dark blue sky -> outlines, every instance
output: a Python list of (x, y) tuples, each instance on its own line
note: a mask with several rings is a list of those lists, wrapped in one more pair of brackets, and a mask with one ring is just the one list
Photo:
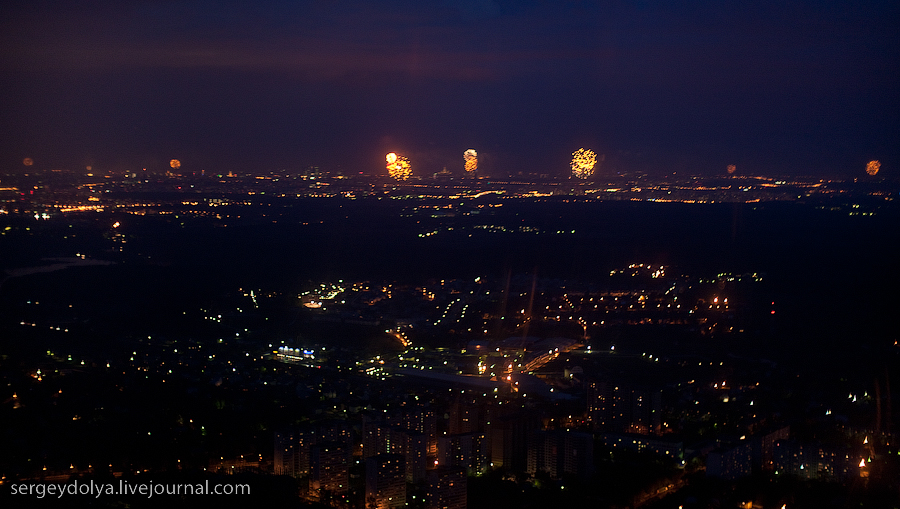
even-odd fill
[(22, 169), (21, 158), (32, 157), (36, 168), (163, 169), (170, 158), (179, 158), (186, 170), (294, 170), (310, 165), (341, 171), (383, 172), (383, 153), (393, 150), (410, 156), (416, 173), (429, 174), (444, 167), (461, 172), (464, 149), (477, 148), (482, 170), (495, 175), (523, 172), (564, 173), (573, 150), (585, 145), (607, 156), (601, 172), (625, 171), (719, 173), (732, 163), (743, 173), (861, 176), (867, 160), (881, 159), (883, 176), (896, 176), (900, 158), (900, 2), (670, 2), (377, 1), (241, 2), (124, 0), (116, 2), (5, 2), (0, 9), (0, 128), (0, 171)]

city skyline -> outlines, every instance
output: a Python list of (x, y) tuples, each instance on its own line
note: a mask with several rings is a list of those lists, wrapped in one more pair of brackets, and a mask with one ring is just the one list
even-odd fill
[[(0, 457), (0, 495), (28, 505), (54, 487), (106, 486), (98, 504), (139, 503), (138, 487), (161, 486), (147, 505), (179, 506), (177, 486), (190, 485), (184, 507), (222, 490), (232, 490), (222, 506), (456, 508), (588, 507), (818, 507), (830, 496), (861, 507), (898, 499), (900, 459), (896, 441), (898, 357), (896, 310), (897, 181), (869, 175), (844, 179), (753, 177), (735, 173), (710, 177), (638, 175), (591, 181), (577, 178), (456, 178), (443, 172), (424, 179), (325, 173), (195, 174), (179, 159), (168, 160), (168, 171), (115, 173), (30, 170), (29, 175), (2, 175), (0, 213), (0, 431), (15, 438)], [(589, 174), (594, 155), (575, 151), (571, 170)], [(402, 177), (406, 155), (389, 152), (382, 161)]]

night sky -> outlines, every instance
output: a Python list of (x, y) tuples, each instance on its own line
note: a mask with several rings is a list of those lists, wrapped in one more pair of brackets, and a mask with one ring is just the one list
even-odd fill
[(185, 171), (295, 171), (313, 164), (330, 171), (384, 173), (383, 154), (393, 150), (411, 157), (414, 173), (428, 175), (444, 167), (461, 174), (465, 148), (478, 149), (482, 173), (495, 176), (519, 173), (565, 174), (571, 152), (584, 145), (607, 157), (598, 175), (620, 172), (717, 174), (733, 163), (742, 174), (864, 176), (865, 162), (879, 158), (883, 176), (896, 176), (900, 162), (900, 1), (797, 2), (645, 1), (632, 2), (422, 1), (371, 2), (329, 1), (242, 2), (122, 0), (73, 2), (5, 1), (0, 9), (0, 171), (23, 171), (22, 158), (34, 158), (34, 169), (164, 170), (171, 158), (181, 159)]

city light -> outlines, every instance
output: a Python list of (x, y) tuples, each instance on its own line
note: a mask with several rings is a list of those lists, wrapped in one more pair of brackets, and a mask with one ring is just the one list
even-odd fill
[[(151, 222), (192, 234), (202, 228), (249, 225), (290, 222), (320, 255), (297, 258), (305, 282), (298, 290), (243, 286), (220, 293), (217, 283), (203, 300), (175, 299), (172, 317), (199, 331), (198, 338), (167, 334), (153, 325), (127, 342), (131, 355), (94, 355), (74, 348), (91, 330), (78, 322), (103, 323), (68, 292), (40, 298), (26, 290), (17, 301), (15, 322), (22, 337), (47, 335), (46, 357), (27, 365), (10, 387), (5, 405), (21, 413), (49, 407), (58, 422), (79, 428), (107, 414), (142, 407), (100, 394), (84, 408), (73, 406), (72, 372), (108, 378), (116, 392), (137, 387), (209, 387), (216, 412), (187, 418), (198, 398), (173, 395), (183, 419), (148, 423), (139, 430), (144, 449), (183, 430), (224, 441), (219, 415), (258, 412), (250, 421), (295, 434), (270, 456), (236, 445), (230, 458), (203, 464), (176, 458), (184, 468), (237, 471), (249, 468), (310, 477), (314, 460), (324, 469), (327, 450), (322, 445), (355, 436), (366, 443), (352, 456), (347, 445), (329, 467), (349, 476), (345, 461), (360, 464), (379, 454), (402, 454), (408, 469), (398, 479), (468, 470), (479, 476), (490, 473), (492, 441), (525, 469), (546, 470), (557, 489), (568, 475), (590, 479), (594, 444), (663, 456), (688, 471), (706, 464), (707, 475), (727, 480), (746, 478), (756, 469), (773, 475), (834, 482), (882, 483), (879, 453), (900, 454), (882, 431), (835, 435), (835, 445), (816, 444), (787, 434), (791, 418), (771, 419), (790, 406), (772, 388), (775, 374), (795, 387), (807, 382), (788, 364), (751, 366), (723, 350), (723, 360), (704, 351), (708, 344), (737, 344), (773, 330), (774, 301), (758, 298), (762, 272), (728, 272), (697, 267), (701, 274), (681, 273), (677, 265), (626, 262), (579, 275), (581, 263), (566, 280), (511, 271), (509, 276), (482, 275), (490, 248), (501, 243), (541, 242), (568, 261), (561, 235), (592, 235), (579, 218), (598, 202), (667, 200), (694, 203), (728, 202), (771, 183), (769, 201), (824, 193), (810, 214), (821, 220), (839, 207), (870, 211), (890, 205), (897, 191), (873, 180), (857, 192), (853, 183), (749, 177), (720, 175), (700, 180), (617, 175), (618, 168), (592, 183), (602, 157), (585, 148), (575, 153), (570, 175), (475, 179), (477, 152), (465, 150), (465, 179), (458, 170), (431, 177), (419, 170), (413, 180), (409, 158), (395, 152), (384, 155), (389, 177), (376, 168), (374, 174), (275, 171), (225, 178), (173, 170), (164, 177), (151, 171), (138, 180), (129, 169), (96, 176), (52, 170), (13, 183), (0, 207), (24, 219), (0, 226), (0, 235), (26, 237), (39, 225), (55, 224), (62, 243), (95, 229), (96, 244), (71, 243), (74, 258), (44, 260), (29, 269), (9, 269), (16, 278), (69, 266), (101, 264), (104, 250), (112, 248), (156, 261), (145, 237)], [(466, 274), (389, 279), (399, 259), (390, 255), (373, 261), (388, 267), (387, 276), (362, 274), (352, 279), (317, 279), (316, 259), (343, 252), (368, 258), (380, 254), (373, 240), (345, 245), (341, 239), (316, 233), (386, 209), (372, 219), (385, 222), (396, 216), (406, 228), (398, 238), (385, 238), (389, 253), (422, 249), (410, 257), (430, 258), (458, 241), (461, 253), (485, 239)], [(849, 380), (838, 402), (825, 397), (816, 411), (821, 427), (840, 426), (844, 415), (860, 421), (886, 400), (862, 380)], [(88, 472), (76, 452), (54, 452), (36, 478)], [(720, 449), (688, 460), (676, 436), (694, 428), (718, 442)], [(284, 401), (303, 400), (303, 433), (277, 428)], [(716, 461), (745, 450), (751, 444), (768, 444), (767, 460)], [(645, 499), (693, 485), (678, 473)], [(319, 206), (301, 207), (295, 198), (329, 198), (332, 216)], [(665, 343), (666, 328), (702, 341)], [(526, 426), (530, 437), (510, 448), (490, 435), (509, 441)], [(145, 472), (153, 463), (133, 454), (133, 472)], [(150, 198), (150, 189), (180, 190), (175, 197)], [(581, 498), (584, 485), (565, 482), (565, 493)], [(167, 301), (178, 288), (140, 295)], [(272, 279), (298, 278), (276, 263)], [(575, 412), (565, 402), (585, 398), (588, 410)], [(792, 326), (796, 318), (780, 311), (777, 326)], [(530, 471), (514, 472), (504, 465), (505, 475), (536, 479)], [(246, 411), (237, 408), (247, 397), (261, 402)], [(319, 330), (328, 338), (353, 339), (323, 346)], [(586, 461), (563, 463), (570, 449)], [(349, 199), (366, 196), (366, 210)], [(347, 424), (340, 435), (330, 422)], [(758, 428), (763, 419), (778, 429)], [(147, 215), (131, 221), (121, 214)], [(625, 203), (626, 207), (669, 208)], [(211, 284), (196, 280), (199, 291)], [(287, 212), (302, 208), (293, 220)], [(205, 254), (192, 249), (187, 258)], [(858, 463), (850, 456), (868, 454)], [(350, 500), (343, 492), (333, 500)]]

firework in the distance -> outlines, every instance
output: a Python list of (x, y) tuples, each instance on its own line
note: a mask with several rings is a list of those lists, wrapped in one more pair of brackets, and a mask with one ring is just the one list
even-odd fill
[(23, 159), (23, 165), (26, 166), (32, 166), (33, 164), (33, 160), (30, 158), (27, 157)]
[(176, 159), (172, 159), (170, 162), (170, 167), (174, 169), (177, 169), (181, 167), (181, 163), (180, 161)]
[(593, 174), (597, 158), (595, 153), (591, 150), (580, 148), (572, 154), (573, 156), (571, 163), (572, 175), (577, 178), (582, 179), (586, 179)]
[(400, 180), (407, 180), (411, 175), (411, 168), (409, 159), (407, 157), (391, 152), (386, 155), (386, 167), (391, 177)]
[(866, 167), (866, 173), (873, 176), (877, 174), (880, 168), (881, 164), (878, 160), (873, 160), (868, 163)]
[(464, 152), (463, 156), (465, 163), (464, 167), (467, 174), (471, 174), (477, 170), (478, 162), (477, 156), (477, 152), (473, 149), (469, 149)]
[(736, 165), (732, 164), (731, 164), (727, 166), (727, 173), (730, 174), (734, 174), (736, 171)]

